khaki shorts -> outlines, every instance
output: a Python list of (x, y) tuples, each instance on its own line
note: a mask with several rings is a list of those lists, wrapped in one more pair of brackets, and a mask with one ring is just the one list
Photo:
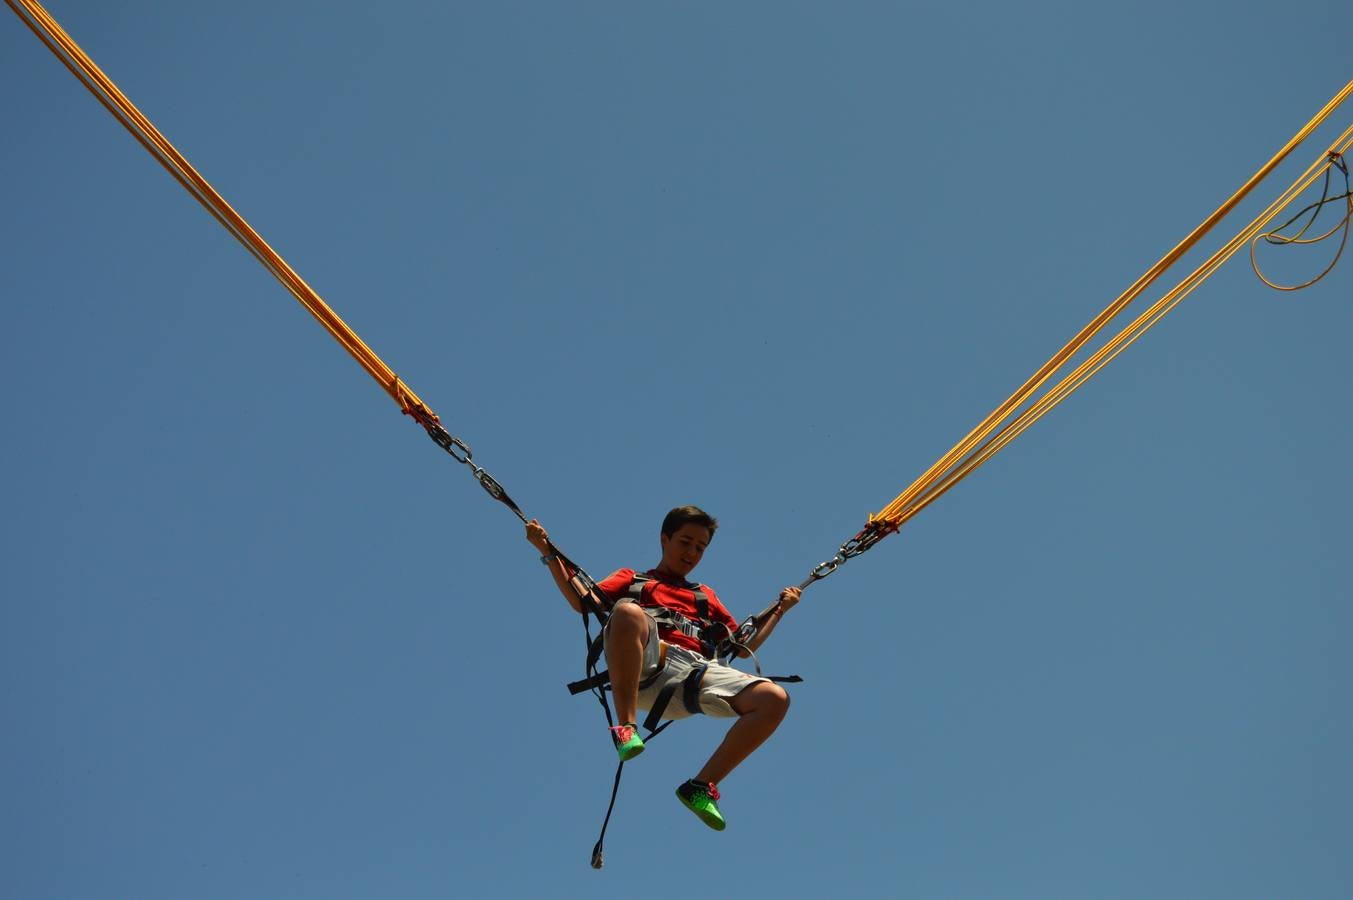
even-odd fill
[[(692, 715), (683, 702), (683, 682), (693, 668), (709, 664), (699, 685), (699, 706), (704, 714), (717, 717), (732, 717), (738, 715), (729, 701), (747, 687), (767, 679), (748, 674), (716, 660), (708, 660), (698, 652), (659, 641), (657, 624), (650, 619), (640, 677), (638, 704), (640, 709), (649, 710), (664, 688), (675, 683), (675, 690), (662, 715), (664, 719), (680, 719)], [(604, 632), (609, 641), (609, 627)]]

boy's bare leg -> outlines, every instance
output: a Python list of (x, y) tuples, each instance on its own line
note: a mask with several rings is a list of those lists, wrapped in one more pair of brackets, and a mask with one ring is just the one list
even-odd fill
[(789, 705), (789, 696), (783, 688), (771, 682), (759, 682), (738, 693), (729, 703), (740, 717), (729, 730), (721, 744), (696, 776), (698, 782), (719, 783), (772, 734), (786, 715)]
[(649, 618), (635, 603), (623, 603), (615, 606), (608, 621), (608, 635), (605, 646), (606, 656), (618, 724), (636, 723), (637, 696), (645, 644), (648, 636)]

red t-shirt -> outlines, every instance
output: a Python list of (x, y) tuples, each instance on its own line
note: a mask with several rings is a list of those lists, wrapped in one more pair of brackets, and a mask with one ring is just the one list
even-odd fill
[[(650, 571), (646, 573), (651, 580), (644, 584), (640, 604), (644, 608), (665, 607), (699, 623), (693, 587), (660, 580)], [(624, 599), (637, 574), (634, 569), (622, 568), (597, 584), (598, 589), (613, 602)], [(721, 623), (728, 627), (730, 635), (736, 632), (739, 626), (737, 622), (708, 585), (698, 585), (708, 599), (708, 624)], [(659, 625), (659, 638), (669, 644), (688, 648), (698, 653), (702, 651), (699, 640), (670, 626)]]

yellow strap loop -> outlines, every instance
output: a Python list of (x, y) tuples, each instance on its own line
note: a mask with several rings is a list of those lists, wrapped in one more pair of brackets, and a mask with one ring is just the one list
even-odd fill
[[(1340, 153), (1332, 149), (1328, 155), (1329, 162), (1324, 169), (1326, 183), (1321, 201), (1306, 208), (1317, 207), (1311, 218), (1295, 235), (1288, 236), (1278, 233), (1287, 225), (1255, 235), (1250, 241), (1249, 255), (1252, 268), (1258, 278), (1270, 288), (1283, 292), (1293, 292), (1305, 289), (1319, 282), (1337, 265), (1347, 245), (1350, 227), (1353, 222), (1353, 194), (1346, 192), (1343, 196), (1345, 210), (1343, 215), (1336, 224), (1323, 234), (1313, 238), (1304, 237), (1305, 233), (1313, 226), (1320, 211), (1326, 202), (1331, 202), (1329, 191), (1331, 168), (1337, 167), (1344, 173), (1346, 186), (1348, 182), (1348, 168)], [(1342, 234), (1337, 250), (1328, 265), (1317, 275), (1301, 283), (1290, 285), (1281, 285), (1272, 281), (1261, 271), (1257, 257), (1257, 247), (1261, 240), (1282, 246), (1299, 245), (1312, 245), (1323, 242), (1342, 230)], [(1296, 214), (1298, 218), (1304, 214), (1304, 210)]]

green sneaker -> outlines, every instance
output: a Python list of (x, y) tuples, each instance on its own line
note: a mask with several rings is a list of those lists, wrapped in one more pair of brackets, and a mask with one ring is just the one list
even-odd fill
[(632, 723), (610, 727), (611, 736), (619, 758), (622, 762), (629, 761), (644, 751), (645, 745), (639, 734), (636, 726)]
[(693, 779), (680, 785), (676, 790), (676, 797), (708, 826), (717, 831), (725, 830), (726, 822), (716, 802), (721, 797), (717, 787), (712, 783), (705, 783)]

